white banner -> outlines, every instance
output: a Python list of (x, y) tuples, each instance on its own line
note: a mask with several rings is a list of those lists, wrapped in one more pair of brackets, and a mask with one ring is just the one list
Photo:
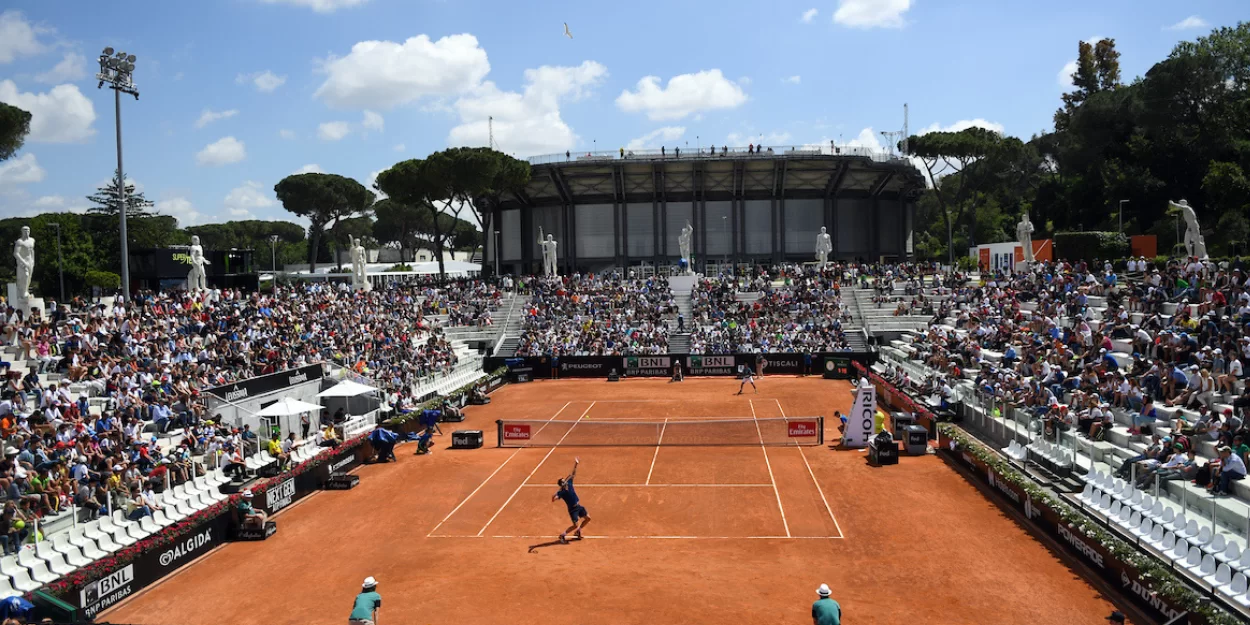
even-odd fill
[(842, 440), (843, 446), (848, 447), (861, 448), (867, 446), (869, 437), (873, 434), (876, 409), (876, 390), (874, 386), (868, 385), (857, 388), (854, 402)]

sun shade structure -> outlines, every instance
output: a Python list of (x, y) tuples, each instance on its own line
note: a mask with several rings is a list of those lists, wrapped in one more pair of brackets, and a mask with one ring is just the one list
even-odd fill
[(319, 393), (316, 397), (354, 397), (367, 394), (378, 390), (373, 387), (350, 380), (344, 380), (333, 387)]
[(322, 406), (287, 397), (282, 399), (258, 412), (258, 416), (267, 417), (275, 417), (288, 416), (300, 414), (307, 412), (322, 410)]

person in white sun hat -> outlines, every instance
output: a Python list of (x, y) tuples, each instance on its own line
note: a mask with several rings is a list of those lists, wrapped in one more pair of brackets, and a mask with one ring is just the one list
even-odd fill
[(238, 504), (238, 511), (240, 520), (245, 527), (252, 526), (250, 527), (264, 528), (267, 520), (267, 516), (265, 512), (260, 510), (256, 510), (253, 506), (253, 494), (250, 489), (243, 491), (241, 499)]
[(377, 590), (378, 581), (371, 576), (363, 580), (361, 592), (355, 598), (353, 608), (349, 617), (349, 625), (376, 625), (377, 619), (377, 613), (381, 606), (381, 597)]
[(841, 609), (839, 604), (831, 598), (831, 590), (827, 584), (822, 583), (816, 591), (820, 598), (812, 604), (812, 611), (813, 625), (841, 625)]

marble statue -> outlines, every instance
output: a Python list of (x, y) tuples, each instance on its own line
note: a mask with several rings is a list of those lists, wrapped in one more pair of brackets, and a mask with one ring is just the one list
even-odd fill
[(1169, 201), (1169, 207), (1182, 211), (1182, 216), (1186, 225), (1186, 230), (1184, 236), (1184, 243), (1188, 257), (1194, 257), (1204, 260), (1208, 258), (1206, 247), (1194, 209), (1188, 204), (1187, 200), (1183, 199), (1178, 203)]
[(552, 235), (547, 234), (544, 238), (542, 227), (539, 227), (539, 239), (538, 243), (542, 250), (543, 268), (543, 274), (547, 276), (558, 276), (557, 263), (557, 243)]
[(1017, 225), (1016, 229), (1017, 235), (1017, 239), (1022, 248), (1022, 260), (1016, 267), (1017, 271), (1022, 272), (1026, 272), (1031, 269), (1035, 261), (1034, 252), (1032, 245), (1032, 235), (1034, 228), (1027, 211), (1022, 215), (1022, 219)]
[(819, 268), (823, 269), (827, 263), (828, 254), (832, 252), (832, 244), (831, 237), (827, 232), (826, 227), (822, 226), (816, 240), (816, 244), (815, 253)]
[(211, 264), (204, 256), (199, 237), (193, 235), (189, 251), (191, 269), (188, 275), (188, 291), (194, 292), (207, 290), (205, 266)]
[(687, 274), (692, 273), (692, 262), (691, 255), (693, 228), (688, 220), (681, 230), (679, 237), (679, 252), (684, 265), (684, 269)]
[(352, 287), (358, 290), (371, 291), (371, 284), (367, 279), (366, 256), (366, 251), (359, 238), (349, 235), (350, 245), (350, 252), (352, 276)]
[[(35, 261), (34, 247), (35, 241), (30, 235), (30, 227), (22, 226), (20, 238), (14, 244), (14, 256), (16, 260), (17, 297), (22, 300), (30, 300), (32, 297), (29, 290)], [(17, 305), (14, 301), (9, 305)]]

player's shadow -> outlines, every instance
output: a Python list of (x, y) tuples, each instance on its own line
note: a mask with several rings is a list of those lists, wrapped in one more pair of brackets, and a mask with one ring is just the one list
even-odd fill
[(531, 553), (536, 553), (538, 549), (553, 546), (568, 546), (583, 539), (578, 537), (572, 537), (574, 538), (569, 538), (567, 542), (563, 543), (558, 539), (547, 542), (534, 545), (531, 545), (528, 550)]

